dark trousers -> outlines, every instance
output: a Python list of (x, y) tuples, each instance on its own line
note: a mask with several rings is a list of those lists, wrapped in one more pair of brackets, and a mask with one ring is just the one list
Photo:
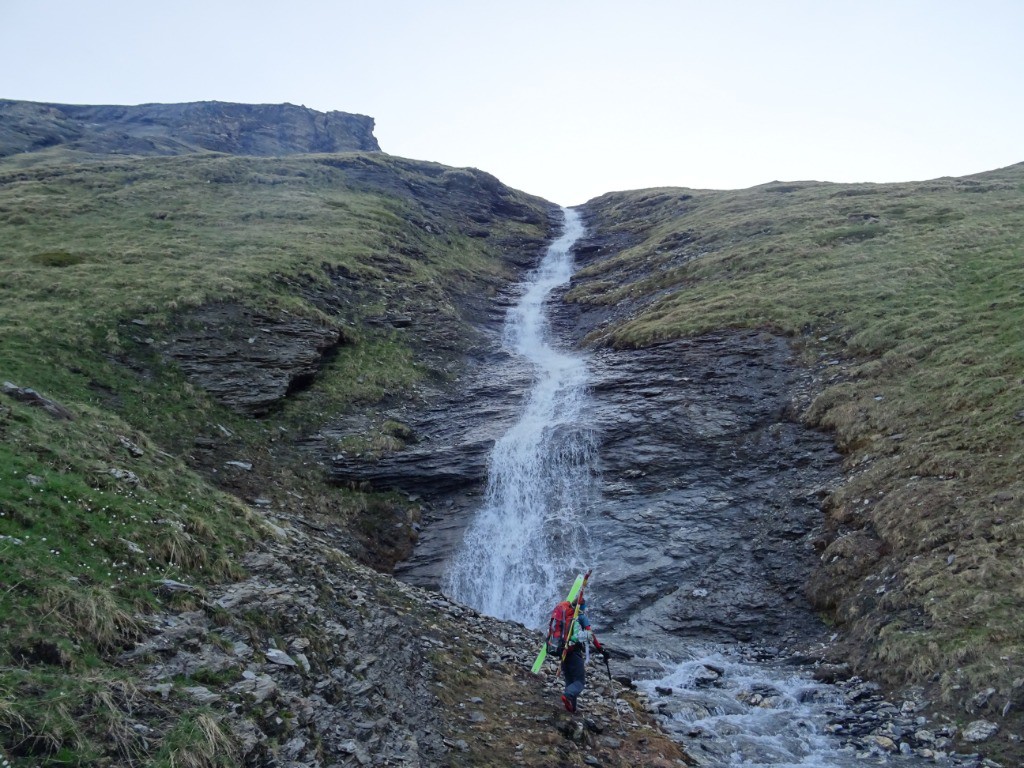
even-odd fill
[(575, 644), (566, 655), (562, 668), (565, 681), (565, 695), (575, 701), (585, 686), (585, 668), (583, 646), (579, 644)]

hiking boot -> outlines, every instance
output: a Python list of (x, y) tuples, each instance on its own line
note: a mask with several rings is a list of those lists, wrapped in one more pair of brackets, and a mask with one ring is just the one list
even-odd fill
[(576, 713), (577, 709), (575, 697), (571, 697), (567, 695), (563, 694), (561, 698), (564, 706), (567, 711), (571, 713)]

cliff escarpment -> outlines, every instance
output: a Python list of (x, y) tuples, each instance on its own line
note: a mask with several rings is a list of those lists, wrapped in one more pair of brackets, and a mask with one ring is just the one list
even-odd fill
[(50, 104), (0, 99), (0, 158), (29, 153), (31, 161), (52, 157), (63, 159), (91, 154), (150, 155), (170, 156), (200, 152), (214, 152), (237, 155), (275, 156), (305, 153), (331, 153), (353, 151), (379, 151), (371, 117), (335, 111), (324, 113), (291, 104), (255, 105), (219, 102), (106, 106)]

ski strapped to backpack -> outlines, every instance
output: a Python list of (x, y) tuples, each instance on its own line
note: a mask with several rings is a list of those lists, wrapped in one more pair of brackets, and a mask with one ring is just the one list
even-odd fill
[(583, 578), (583, 582), (575, 601), (572, 604), (574, 608), (572, 618), (567, 631), (566, 641), (563, 645), (559, 663), (559, 670), (561, 670), (569, 650), (570, 645), (568, 641), (571, 637), (572, 633), (572, 629), (578, 618), (580, 611), (580, 607), (583, 601), (584, 591), (593, 569), (587, 571)]
[[(582, 574), (578, 575), (568, 593), (565, 602), (570, 604), (579, 597), (586, 580), (589, 576), (589, 570), (586, 575)], [(538, 674), (548, 654), (549, 650), (548, 640), (550, 639), (550, 635), (542, 644), (539, 652), (531, 669), (534, 674)], [(560, 651), (552, 650), (553, 654), (557, 655)], [(550, 631), (550, 620), (549, 622), (549, 633)]]

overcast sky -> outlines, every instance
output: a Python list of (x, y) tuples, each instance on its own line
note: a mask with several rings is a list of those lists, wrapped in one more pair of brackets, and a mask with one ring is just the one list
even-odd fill
[(568, 206), (608, 191), (666, 185), (734, 189), (774, 180), (895, 181), (974, 173), (1024, 161), (1024, 0), (793, 0), (501, 0), (379, 0), (199, 2), (0, 0), (0, 98), (79, 104), (128, 104), (209, 100), (295, 104), (371, 115), (381, 147), (390, 154), (488, 170), (510, 185)]

